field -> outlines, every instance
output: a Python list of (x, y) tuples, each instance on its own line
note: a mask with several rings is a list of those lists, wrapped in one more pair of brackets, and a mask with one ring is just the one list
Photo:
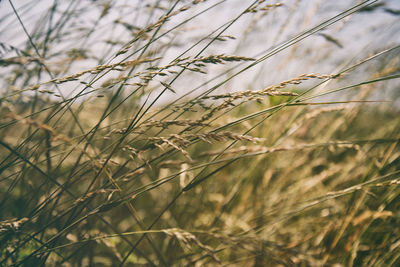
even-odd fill
[(335, 7), (327, 1), (198, 1), (114, 1), (13, 1), (0, 2), (0, 145), (0, 266), (400, 266), (400, 82), (399, 4), (394, 1), (338, 1)]

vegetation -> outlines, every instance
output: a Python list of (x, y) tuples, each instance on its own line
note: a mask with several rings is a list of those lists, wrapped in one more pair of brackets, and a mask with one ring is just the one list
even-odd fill
[[(3, 15), (3, 25), (21, 30), (14, 39), (1, 38), (0, 153), (0, 265), (5, 266), (337, 266), (400, 266), (400, 146), (400, 124), (398, 107), (399, 45), (392, 34), (374, 42), (358, 22), (366, 18), (397, 18), (396, 9), (382, 1), (346, 1), (340, 12), (330, 13), (329, 2), (299, 1), (166, 1), (54, 1), (31, 17), (36, 1), (28, 1), (19, 7), (11, 0), (0, 3), (2, 9), (11, 12)], [(388, 33), (392, 24), (382, 20), (379, 31)], [(347, 27), (359, 29), (353, 37), (346, 31)], [(0, 35), (11, 36), (7, 28), (1, 28)]]

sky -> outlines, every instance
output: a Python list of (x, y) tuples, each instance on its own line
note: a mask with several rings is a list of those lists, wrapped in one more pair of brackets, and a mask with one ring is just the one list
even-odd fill
[[(267, 59), (260, 64), (227, 83), (224, 90), (262, 89), (270, 84), (278, 83), (303, 73), (313, 73), (328, 74), (339, 70), (345, 66), (363, 58), (369, 54), (400, 43), (400, 16), (395, 14), (400, 8), (400, 1), (395, 0), (375, 1), (376, 8), (372, 11), (357, 12)], [(106, 61), (115, 55), (115, 50), (121, 47), (132, 38), (126, 31), (122, 23), (143, 27), (163, 13), (173, 1), (168, 1), (156, 11), (155, 15), (149, 19), (150, 6), (157, 1), (96, 1), (14, 0), (12, 1), (28, 32), (33, 36), (48, 26), (49, 16), (48, 10), (54, 2), (58, 3), (57, 12), (52, 16), (53, 25), (61, 17), (62, 11), (69, 8), (80, 15), (60, 31), (62, 41), (58, 42), (56, 47), (51, 48), (54, 55), (62, 51), (83, 48), (87, 49), (94, 60), (89, 60), (79, 63), (71, 73), (94, 66), (98, 63), (99, 58)], [(202, 54), (232, 54), (259, 58), (286, 41), (304, 31), (336, 15), (359, 2), (344, 0), (333, 1), (311, 0), (266, 1), (271, 4), (282, 3), (282, 6), (269, 10), (255, 21), (255, 16), (243, 15), (222, 34), (235, 36), (235, 40), (215, 43), (206, 49)], [(164, 62), (171, 60), (201, 37), (221, 27), (240, 14), (253, 1), (233, 0), (219, 1), (209, 0), (170, 21), (165, 30), (215, 4), (215, 7), (180, 28), (179, 34), (169, 34), (158, 43), (176, 42), (176, 46), (167, 50), (164, 55)], [(24, 51), (27, 41), (27, 37), (13, 11), (9, 1), (3, 0), (0, 4), (0, 43), (4, 45), (0, 52), (0, 58), (6, 58), (15, 56), (14, 52), (3, 48), (11, 46)], [(194, 86), (213, 78), (213, 73), (221, 73), (227, 66), (215, 66), (209, 70), (209, 74), (201, 76), (196, 82), (182, 78), (181, 87)], [(99, 15), (106, 3), (112, 3), (114, 9), (98, 22)], [(187, 56), (194, 56), (204, 45), (187, 52)], [(120, 43), (110, 49), (109, 41)], [(191, 1), (181, 1), (182, 5)], [(122, 22), (117, 25), (116, 20)]]

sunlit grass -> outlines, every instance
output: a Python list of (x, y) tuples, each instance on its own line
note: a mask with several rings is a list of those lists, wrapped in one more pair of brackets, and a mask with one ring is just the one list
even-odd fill
[[(190, 38), (187, 33), (195, 19), (219, 8), (225, 1), (209, 3), (205, 1), (160, 1), (159, 6), (142, 4), (122, 5), (117, 1), (64, 5), (56, 1), (31, 33), (23, 8), (17, 8), (9, 0), (11, 15), (24, 31), (25, 49), (2, 42), (2, 49), (15, 56), (1, 56), (2, 74), (0, 133), (0, 265), (48, 266), (137, 266), (225, 265), (244, 266), (395, 266), (399, 264), (399, 215), (400, 153), (398, 145), (400, 138), (399, 114), (393, 90), (399, 77), (399, 45), (389, 41), (370, 53), (361, 53), (358, 58), (350, 54), (329, 73), (322, 73), (317, 67), (310, 73), (300, 73), (280, 82), (269, 82), (268, 76), (275, 75), (257, 67), (289, 50), (286, 60), (276, 67), (277, 72), (283, 72), (289, 61), (298, 57), (296, 50), (303, 41), (338, 23), (345, 25), (358, 12), (374, 12), (383, 6), (371, 1), (363, 1), (313, 25), (308, 25), (309, 17), (305, 17), (303, 23), (307, 28), (259, 53), (243, 48), (247, 38), (260, 33), (256, 25), (282, 8), (290, 15), (298, 9), (298, 3), (249, 2), (247, 7), (239, 10), (223, 24)], [(252, 17), (240, 39), (228, 34), (230, 27), (240, 22), (244, 15)], [(207, 50), (228, 42), (238, 42), (236, 53), (211, 53)], [(341, 50), (346, 46), (334, 37), (322, 32), (327, 43)], [(243, 89), (242, 76), (257, 69), (258, 73)], [(290, 17), (279, 26), (277, 40), (282, 36), (290, 22)], [(94, 17), (90, 25), (80, 25), (80, 19), (90, 15)], [(110, 38), (105, 41), (101, 32), (102, 27), (109, 29)], [(130, 23), (126, 10), (141, 17)], [(319, 8), (315, 5), (307, 16), (318, 16)], [(106, 25), (109, 14), (119, 17)], [(103, 49), (89, 45), (94, 39)], [(69, 49), (62, 45), (71, 43), (79, 44)]]

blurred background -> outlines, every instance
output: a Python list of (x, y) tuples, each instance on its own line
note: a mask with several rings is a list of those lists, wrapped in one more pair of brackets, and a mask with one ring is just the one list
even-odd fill
[[(343, 0), (337, 1), (267, 1), (270, 7), (262, 13), (253, 15), (241, 14), (254, 1), (226, 0), (224, 1), (204, 1), (187, 11), (177, 15), (159, 30), (160, 39), (150, 45), (147, 52), (163, 56), (159, 64), (166, 64), (177, 57), (194, 56), (202, 50), (202, 55), (221, 54), (231, 54), (257, 58), (279, 48), (282, 44), (360, 2)], [(14, 0), (12, 2), (33, 42), (38, 46), (38, 51), (49, 66), (56, 77), (69, 75), (105, 63), (116, 62), (123, 57), (115, 57), (116, 53), (134, 37), (140, 29), (153, 22), (175, 4), (182, 6), (192, 1), (122, 1), (117, 0), (87, 1), (59, 1), (55, 0), (27, 1)], [(374, 2), (369, 6), (327, 27), (270, 57), (221, 86), (219, 91), (258, 90), (305, 73), (334, 74), (372, 53), (400, 42), (400, 2), (395, 0), (387, 0)], [(37, 57), (27, 37), (8, 0), (0, 2), (0, 59), (12, 58), (23, 52), (28, 53), (33, 58)], [(229, 68), (222, 66), (209, 69), (206, 75), (198, 75), (194, 78), (192, 73), (185, 75), (175, 82), (176, 92), (181, 95), (203, 84), (208, 82), (208, 88), (232, 75), (233, 71), (229, 71), (215, 79), (219, 74)], [(11, 86), (24, 87), (23, 83), (13, 82), (9, 75), (12, 64), (3, 63), (0, 72), (1, 93), (5, 95)], [(392, 98), (399, 84), (392, 80), (389, 87), (380, 91), (383, 98)], [(63, 88), (63, 92), (70, 97), (82, 89), (83, 85), (70, 83)], [(366, 64), (357, 70), (360, 79), (366, 72), (372, 72), (382, 67), (375, 64)], [(32, 58), (24, 64), (27, 69), (37, 67)], [(51, 79), (46, 72), (42, 72), (37, 82)], [(210, 39), (220, 33), (222, 37), (205, 48)], [(109, 73), (95, 83), (98, 86), (113, 75)], [(168, 103), (171, 99), (165, 96), (158, 103)], [(357, 75), (352, 73), (353, 82), (357, 82)], [(138, 53), (132, 53), (130, 59), (137, 57)]]

